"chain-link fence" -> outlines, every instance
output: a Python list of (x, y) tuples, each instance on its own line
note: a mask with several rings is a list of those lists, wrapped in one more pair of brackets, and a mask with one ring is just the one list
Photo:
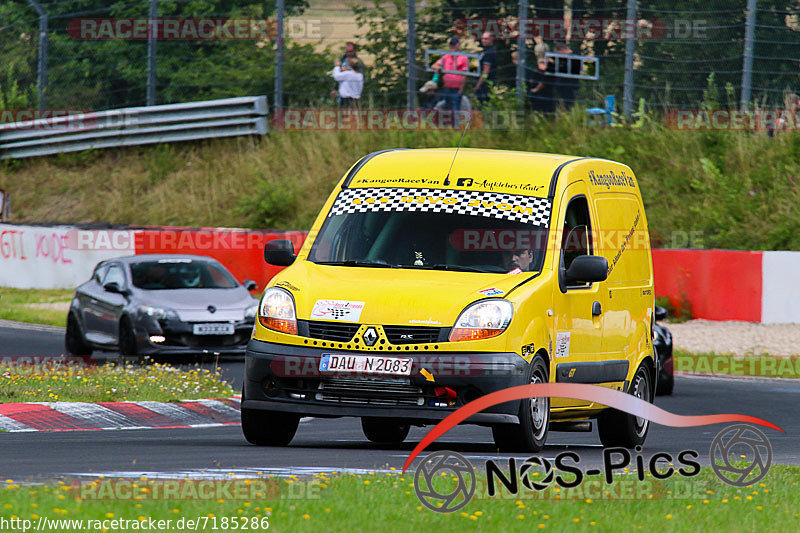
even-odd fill
[[(579, 0), (519, 1), (377, 0), (347, 6), (328, 0), (284, 0), (257, 2), (229, 0), (191, 1), (121, 0), (112, 4), (98, 0), (23, 0), (0, 3), (0, 107), (6, 111), (0, 122), (15, 121), (13, 110), (95, 110), (262, 94), (280, 109), (337, 107), (353, 95), (330, 76), (335, 60), (360, 59), (355, 69), (365, 80), (358, 100), (361, 108), (399, 109), (453, 105), (463, 94), (466, 106), (502, 106), (552, 112), (560, 106), (607, 107), (607, 96), (614, 97), (616, 111), (636, 112), (642, 104), (650, 110), (796, 106), (800, 82), (800, 3), (794, 0), (723, 0), (691, 1)], [(458, 56), (466, 57), (466, 72)]]

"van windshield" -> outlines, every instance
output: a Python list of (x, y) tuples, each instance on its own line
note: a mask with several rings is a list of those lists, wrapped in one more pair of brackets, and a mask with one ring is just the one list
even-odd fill
[(429, 190), (426, 196), (421, 190), (393, 189), (350, 189), (340, 193), (310, 251), (309, 260), (318, 264), (394, 268), (411, 268), (506, 274), (540, 270), (547, 244), (550, 209), (549, 199), (468, 191)]

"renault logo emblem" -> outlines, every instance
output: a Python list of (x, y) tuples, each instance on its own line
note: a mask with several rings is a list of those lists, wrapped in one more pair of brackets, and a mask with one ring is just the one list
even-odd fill
[(362, 338), (366, 346), (373, 346), (378, 339), (378, 335), (376, 330), (374, 327), (370, 327), (365, 330), (362, 336)]

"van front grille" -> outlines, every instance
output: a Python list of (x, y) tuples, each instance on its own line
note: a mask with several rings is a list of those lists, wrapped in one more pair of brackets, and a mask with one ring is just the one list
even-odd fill
[(350, 342), (353, 337), (360, 326), (359, 324), (331, 322), (317, 321), (308, 321), (308, 336), (312, 338), (331, 341), (344, 342)]
[(418, 326), (393, 326), (385, 325), (383, 328), (390, 343), (395, 344), (404, 344), (433, 343), (438, 341), (441, 328), (436, 327)]
[(323, 401), (369, 405), (394, 406), (420, 406), (424, 404), (423, 390), (419, 387), (411, 385), (408, 379), (365, 379), (343, 378), (331, 378), (320, 382), (316, 396), (317, 401)]

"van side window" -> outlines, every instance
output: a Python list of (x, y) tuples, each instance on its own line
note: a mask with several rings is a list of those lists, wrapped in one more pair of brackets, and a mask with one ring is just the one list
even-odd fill
[[(591, 225), (587, 199), (583, 196), (578, 196), (570, 200), (566, 211), (562, 236), (561, 257), (561, 264), (567, 270), (575, 258), (582, 255), (592, 255)], [(586, 287), (587, 283), (579, 282), (570, 287)]]
[(94, 280), (99, 284), (101, 283), (108, 267), (108, 264), (99, 264), (95, 269), (93, 276)]

